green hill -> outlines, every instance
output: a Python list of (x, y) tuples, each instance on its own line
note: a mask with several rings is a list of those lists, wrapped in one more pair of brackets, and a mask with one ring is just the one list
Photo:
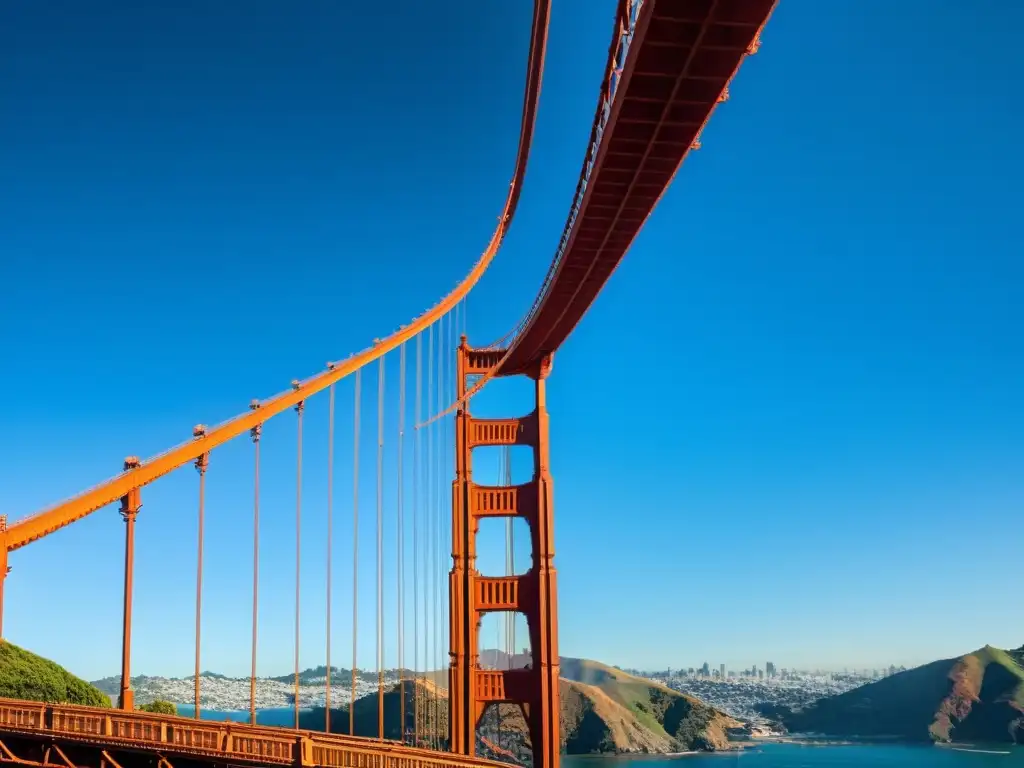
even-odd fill
[(799, 711), (781, 710), (774, 713), (790, 731), (824, 733), (832, 736), (881, 737), (913, 741), (975, 741), (1024, 743), (1024, 646), (1012, 652), (986, 646), (961, 657), (936, 661), (816, 702)]
[[(448, 720), (447, 692), (438, 688), (428, 681), (417, 683), (410, 680), (404, 684), (405, 697), (406, 731), (411, 733), (416, 727), (416, 709), (419, 708), (420, 732), (424, 734), (438, 734), (447, 739)], [(356, 736), (378, 737), (378, 695), (374, 693), (356, 699), (354, 713), (354, 732)], [(390, 739), (401, 739), (401, 686), (395, 685), (384, 692), (384, 737)], [(322, 707), (300, 713), (300, 728), (324, 731), (325, 711)], [(349, 706), (331, 710), (331, 732), (349, 734), (350, 730)]]
[(111, 702), (108, 696), (93, 686), (67, 672), (63, 667), (14, 645), (7, 641), (0, 641), (0, 697), (43, 702), (80, 704), (94, 706), (109, 707)]
[[(319, 683), (325, 679), (327, 671), (326, 666), (322, 665), (313, 668), (309, 668), (299, 673), (299, 684), (314, 684)], [(356, 669), (356, 677), (364, 682), (377, 683), (377, 670), (362, 670)], [(351, 669), (339, 668), (332, 665), (331, 670), (332, 680), (344, 680), (351, 679)], [(268, 678), (268, 679), (289, 684), (294, 682), (295, 678), (294, 673)], [(213, 673), (202, 673), (207, 676)]]
[[(570, 754), (611, 753), (664, 753), (692, 749), (716, 750), (728, 747), (727, 728), (740, 724), (697, 699), (598, 662), (563, 657), (560, 687), (563, 750)], [(522, 758), (529, 749), (529, 740), (525, 721), (518, 707), (510, 705), (489, 708), (481, 719), (478, 747), (480, 755), (500, 758)], [(417, 689), (420, 697), (421, 733), (432, 733), (432, 723), (437, 723), (437, 731), (442, 741), (447, 737), (448, 707), (446, 690), (426, 682), (417, 687), (410, 682), (406, 686), (406, 728), (411, 731), (415, 725), (414, 712)], [(367, 736), (377, 736), (377, 696), (370, 695), (355, 701), (355, 734)], [(395, 738), (400, 736), (399, 694), (396, 687), (385, 693), (384, 709), (385, 737)], [(331, 731), (347, 733), (349, 729), (348, 708), (332, 710)], [(321, 709), (304, 715), (301, 727), (323, 730), (325, 712)]]
[[(633, 676), (618, 669), (595, 661), (563, 657), (561, 661), (561, 676), (571, 684), (563, 706), (567, 744), (577, 741), (574, 752), (617, 751), (641, 751), (660, 752), (695, 749), (715, 750), (727, 747), (726, 729), (740, 724), (736, 721), (698, 699), (654, 682)], [(568, 717), (572, 712), (569, 705), (580, 699), (581, 716), (577, 719)], [(586, 722), (588, 711), (603, 721), (603, 729)], [(606, 743), (615, 747), (609, 750), (601, 747)]]

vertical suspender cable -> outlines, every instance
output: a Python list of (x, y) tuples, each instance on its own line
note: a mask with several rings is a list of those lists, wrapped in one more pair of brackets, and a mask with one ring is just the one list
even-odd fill
[[(458, 396), (457, 385), (457, 350), (459, 342), (458, 327), (459, 312), (457, 312), (450, 327), (450, 347), (448, 353), (448, 369), (449, 375), (448, 384), (449, 398), (446, 406), (455, 401)], [(451, 554), (453, 530), (452, 529), (454, 512), (452, 492), (446, 494), (448, 513), (445, 518), (445, 538), (448, 548), (449, 556), (446, 562), (446, 572), (454, 566), (454, 558)], [(448, 418), (448, 471), (449, 485), (454, 478), (456, 441), (455, 428), (455, 418), (454, 414)], [(442, 591), (442, 601), (446, 608), (447, 619), (445, 623), (449, 648), (451, 643), (450, 631), (451, 623), (450, 619), (451, 611), (450, 601), (444, 601)], [(450, 668), (451, 660), (450, 654), (446, 659), (446, 667)], [(456, 309), (460, 308), (457, 303)]]
[[(428, 425), (427, 440), (426, 482), (427, 512), (427, 531), (425, 572), (427, 576), (425, 587), (432, 595), (434, 575), (430, 555), (433, 545), (433, 527), (431, 523), (434, 500), (433, 471), (433, 426)], [(428, 330), (427, 383), (427, 412), (431, 414), (433, 405), (434, 349), (434, 328), (432, 324)], [(428, 722), (430, 729), (428, 733), (428, 744), (433, 747), (437, 728), (434, 718), (434, 701), (436, 677), (431, 669), (432, 676), (428, 690), (427, 710), (430, 716)], [(432, 644), (434, 617), (429, 613), (429, 602), (425, 607), (426, 627), (425, 638), (426, 668), (430, 670), (433, 661)]]
[[(515, 574), (514, 551), (514, 518), (508, 517), (506, 523), (506, 528), (508, 540), (508, 556), (506, 572), (510, 577)], [(511, 670), (516, 651), (516, 612), (509, 612), (509, 635), (507, 642), (509, 647), (507, 668)], [(506, 466), (505, 470), (506, 486), (513, 486), (511, 467), (511, 446), (506, 446), (505, 455)], [(501, 726), (504, 720), (500, 720)]]
[[(500, 703), (493, 703), (489, 705), (492, 714), (493, 726), (497, 735), (497, 743), (500, 748), (502, 742), (502, 737), (500, 707)], [(493, 669), (499, 669), (497, 654), (497, 649), (502, 648), (502, 628), (500, 623), (495, 621), (495, 650)]]
[[(433, 482), (432, 533), (431, 568), (433, 576), (432, 603), (433, 626), (432, 631), (433, 654), (432, 665), (434, 670), (435, 692), (433, 703), (433, 717), (435, 724), (435, 748), (440, 750), (442, 737), (440, 721), (441, 706), (439, 689), (441, 670), (440, 660), (441, 648), (440, 634), (441, 630), (441, 619), (438, 603), (438, 596), (440, 588), (439, 552), (441, 546), (439, 524), (439, 511), (441, 503), (441, 475), (442, 451), (440, 422), (433, 427), (434, 451)], [(434, 414), (439, 411), (438, 404), (442, 397), (441, 385), (444, 332), (444, 316), (438, 320), (435, 346)]]
[[(439, 599), (442, 584), (441, 567), (441, 553), (443, 544), (441, 537), (441, 510), (443, 503), (443, 468), (444, 462), (443, 423), (439, 423), (437, 429), (437, 450), (435, 456), (437, 463), (435, 478), (437, 486), (436, 495), (435, 540), (435, 590), (434, 594), (435, 632), (435, 668), (439, 677), (443, 669), (442, 658), (442, 617)], [(444, 373), (444, 350), (446, 337), (445, 322), (450, 316), (446, 315), (439, 320), (438, 357), (437, 368), (438, 380), (437, 385), (438, 413), (444, 397), (443, 381)], [(436, 719), (439, 725), (437, 737), (439, 749), (441, 747), (443, 735), (440, 730), (440, 715), (441, 709), (440, 694), (434, 703), (437, 711)]]
[(334, 448), (335, 394), (335, 386), (333, 383), (329, 389), (328, 460), (327, 501), (327, 548), (326, 571), (326, 669), (325, 692), (325, 732), (330, 734), (331, 698), (331, 613), (332, 591), (332, 550), (333, 528), (333, 494)]
[[(253, 520), (253, 591), (252, 624), (251, 672), (250, 681), (250, 725), (256, 725), (256, 668), (258, 629), (259, 556), (259, 516), (260, 494), (260, 440), (262, 428), (262, 424), (258, 424), (251, 429), (251, 438), (254, 443), (254, 497)], [(251, 407), (255, 408), (259, 406), (255, 400)]]
[(376, 653), (378, 684), (378, 738), (384, 739), (384, 723), (383, 719), (384, 705), (383, 648), (383, 472), (384, 426), (385, 362), (386, 355), (379, 358), (378, 391), (378, 436), (377, 459), (376, 560), (376, 590), (377, 604), (376, 627)]
[[(495, 641), (493, 659), (493, 669), (497, 670), (501, 668), (498, 654), (508, 645), (505, 638), (507, 631), (507, 616), (503, 624), (495, 620)], [(496, 743), (500, 749), (502, 743), (502, 734), (499, 707), (499, 703), (485, 705), (484, 712), (490, 714), (496, 736)], [(497, 465), (497, 476), (496, 485), (500, 487), (503, 483), (502, 467), (503, 463), (500, 456)]]
[(412, 532), (413, 566), (413, 635), (414, 661), (413, 665), (415, 676), (413, 702), (414, 707), (413, 744), (419, 747), (420, 733), (420, 706), (422, 687), (419, 675), (419, 577), (419, 510), (420, 496), (419, 492), (421, 447), (422, 397), (422, 333), (416, 336), (415, 414), (412, 492), (413, 519)]
[[(437, 594), (440, 589), (440, 566), (438, 554), (440, 550), (440, 516), (441, 496), (440, 492), (441, 480), (441, 425), (439, 421), (434, 427), (434, 500), (432, 525), (434, 537), (434, 545), (431, 552), (431, 569), (434, 575), (433, 587), (434, 643), (433, 665), (434, 669), (434, 684), (437, 685), (437, 679), (440, 672), (440, 613), (437, 607)], [(437, 409), (434, 413), (440, 413), (443, 394), (441, 387), (443, 369), (441, 362), (444, 356), (444, 315), (437, 322), (437, 360), (436, 364), (437, 380), (434, 391)], [(439, 694), (435, 692), (434, 697), (435, 749), (440, 749), (440, 705)]]
[[(195, 466), (199, 474), (198, 534), (197, 549), (196, 613), (195, 634), (195, 666), (194, 689), (194, 717), (199, 720), (200, 714), (200, 688), (201, 684), (200, 655), (201, 621), (204, 539), (205, 476), (209, 458), (209, 453), (203, 453), (195, 460)], [(205, 436), (205, 427), (198, 426), (193, 431), (194, 437), (200, 438)]]
[[(510, 577), (516, 573), (515, 566), (515, 549), (514, 526), (514, 518), (510, 517), (507, 520), (508, 550), (508, 564), (507, 572)], [(506, 485), (513, 486), (512, 469), (512, 446), (506, 446)], [(516, 617), (514, 611), (510, 617), (510, 627), (511, 635), (510, 642), (512, 654), (516, 653)]]
[(360, 417), (361, 385), (361, 369), (357, 369), (355, 373), (354, 392), (354, 423), (353, 432), (354, 436), (353, 465), (353, 551), (352, 644), (351, 693), (349, 708), (349, 734), (355, 735), (355, 719), (354, 715), (357, 687), (357, 644), (358, 592), (358, 524), (359, 502), (358, 494), (359, 478)]
[[(451, 557), (444, 555), (452, 552), (452, 537), (447, 536), (447, 524), (452, 518), (452, 488), (449, 482), (451, 463), (453, 453), (449, 444), (449, 434), (447, 434), (447, 418), (441, 422), (441, 451), (438, 484), (439, 503), (437, 507), (437, 606), (437, 610), (440, 620), (438, 628), (440, 639), (438, 644), (437, 661), (446, 679), (449, 663), (451, 646), (447, 640), (450, 633), (447, 602), (444, 598), (444, 588), (450, 568)], [(455, 315), (454, 310), (447, 313), (447, 328), (445, 345), (441, 349), (441, 401), (445, 409), (450, 404), (449, 391), (452, 384), (452, 375), (448, 365), (452, 355), (452, 332), (455, 328)]]
[(295, 728), (299, 729), (299, 711), (300, 672), (299, 663), (300, 631), (300, 588), (301, 556), (301, 510), (302, 488), (302, 457), (304, 401), (300, 401), (296, 406), (297, 418), (297, 460), (296, 483), (296, 551), (295, 590), (295, 641), (294, 664), (294, 718)]
[(397, 460), (397, 566), (398, 602), (397, 620), (399, 687), (399, 737), (404, 744), (406, 740), (405, 660), (404, 647), (405, 610), (404, 593), (405, 570), (404, 565), (404, 539), (405, 527), (403, 503), (404, 499), (404, 483), (403, 460), (406, 399), (406, 346), (404, 341), (400, 348), (399, 379), (399, 410)]
[[(452, 454), (448, 444), (447, 419), (443, 419), (440, 426), (442, 443), (439, 460), (439, 483), (438, 554), (439, 584), (438, 589), (439, 609), (439, 669), (448, 670), (449, 646), (447, 642), (449, 631), (447, 616), (447, 602), (444, 598), (444, 588), (448, 571), (446, 552), (451, 552), (450, 537), (446, 536), (447, 521), (451, 516), (445, 512), (450, 509), (451, 491), (448, 485), (449, 471), (449, 461)], [(443, 407), (449, 406), (448, 389), (450, 385), (449, 360), (451, 356), (450, 339), (455, 314), (451, 310), (447, 315), (446, 342), (441, 351), (441, 402)]]

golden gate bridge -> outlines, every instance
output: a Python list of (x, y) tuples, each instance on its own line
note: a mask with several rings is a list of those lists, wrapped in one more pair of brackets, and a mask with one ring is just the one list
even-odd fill
[[(673, 179), (718, 104), (728, 100), (729, 85), (745, 56), (755, 53), (776, 0), (620, 0), (590, 139), (571, 209), (548, 272), (529, 311), (504, 339), (480, 348), (468, 345), (463, 301), (491, 264), (510, 226), (521, 194), (539, 104), (551, 0), (535, 0), (516, 163), (499, 223), (481, 257), (455, 289), (424, 314), (362, 351), (266, 400), (253, 400), (247, 411), (215, 427), (195, 426), (191, 440), (148, 459), (126, 458), (120, 475), (13, 523), (0, 519), (0, 637), (9, 554), (116, 502), (125, 523), (121, 687), (116, 709), (0, 699), (0, 762), (32, 766), (122, 768), (144, 764), (164, 768), (188, 764), (402, 767), (495, 765), (476, 755), (483, 712), (495, 705), (517, 705), (525, 718), (534, 767), (558, 768), (560, 751), (558, 620), (546, 379), (555, 353), (590, 307)], [(353, 525), (358, 528), (359, 416), (362, 370), (377, 364), (377, 737), (356, 735), (356, 637), (353, 631), (352, 694), (347, 735), (331, 725), (331, 571), (336, 383), (353, 376), (356, 396)], [(194, 719), (137, 711), (131, 686), (134, 532), (145, 487), (190, 463), (198, 472), (198, 515)], [(213, 451), (231, 441), (249, 438), (253, 447), (252, 629), (249, 724), (200, 720), (205, 483)], [(260, 447), (264, 423), (292, 411), (296, 422), (295, 728), (257, 726), (256, 689), (260, 563)], [(325, 732), (299, 729), (299, 646), (303, 425), (305, 404), (318, 394), (328, 397), (327, 654)], [(382, 530), (385, 357), (399, 355), (399, 434), (397, 482), (400, 711), (397, 738), (386, 738), (384, 716)], [(437, 594), (417, 589), (423, 547), (440, 554), (442, 531), (450, 530), (452, 567), (448, 575), (447, 692), (415, 641), (413, 669), (408, 669), (404, 601), (412, 584), (415, 620), (430, 610), (440, 616)], [(533, 564), (524, 574), (484, 577), (476, 569), (478, 525), (486, 518), (523, 519), (529, 527)], [(441, 442), (428, 436), (442, 418), (454, 422), (455, 471), (450, 507), (435, 492), (435, 507), (450, 512), (450, 519), (416, 520), (423, 500), (413, 498), (412, 575), (407, 576), (403, 488), (411, 474), (413, 494), (442, 483)], [(486, 613), (516, 613), (525, 617), (532, 658), (527, 667), (502, 670), (481, 667), (479, 623)], [(471, 398), (494, 378), (525, 375), (534, 383), (534, 409), (526, 416), (492, 419), (471, 416)], [(513, 485), (508, 472), (498, 485), (482, 485), (473, 481), (474, 448), (524, 446), (533, 451), (531, 480)], [(406, 423), (409, 381), (413, 379), (414, 423)], [(404, 463), (406, 432), (412, 431), (412, 461)], [(438, 716), (440, 698), (447, 699), (447, 728)], [(488, 744), (491, 754), (506, 758), (512, 754)], [(358, 545), (352, 553), (355, 583)], [(357, 592), (351, 604), (355, 626)]]

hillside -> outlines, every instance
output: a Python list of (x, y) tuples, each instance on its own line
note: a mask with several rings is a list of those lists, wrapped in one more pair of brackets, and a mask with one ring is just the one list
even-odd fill
[[(720, 750), (729, 746), (726, 729), (740, 724), (735, 720), (695, 698), (595, 661), (563, 657), (561, 661), (561, 676), (571, 684), (562, 708), (566, 743), (573, 753), (605, 751), (635, 751), (658, 752), (695, 749)], [(590, 717), (591, 712), (603, 722), (605, 728), (597, 728)], [(576, 719), (574, 704), (578, 701), (581, 715)]]
[[(235, 678), (211, 672), (202, 672), (201, 677), (201, 704), (208, 710), (249, 710), (251, 683), (249, 677)], [(131, 681), (137, 705), (161, 700), (187, 704), (194, 702), (194, 677), (179, 678), (156, 676), (133, 676)], [(266, 709), (292, 707), (296, 696), (294, 674), (268, 678), (256, 678), (257, 708)], [(301, 671), (298, 695), (300, 707), (304, 709), (316, 706), (322, 706), (326, 672), (325, 666)], [(356, 688), (357, 698), (377, 691), (377, 671), (357, 670)], [(332, 685), (348, 692), (351, 687), (351, 671), (344, 669), (332, 668)], [(91, 683), (115, 699), (119, 690), (120, 678), (112, 676)], [(399, 678), (394, 670), (385, 670), (385, 686), (394, 683)]]
[(835, 736), (882, 737), (913, 741), (975, 741), (1024, 743), (1024, 646), (1012, 652), (987, 646), (961, 657), (937, 661), (814, 703), (805, 709), (795, 712), (784, 710), (774, 713), (790, 731), (822, 733)]
[[(729, 748), (725, 729), (737, 725), (736, 721), (696, 699), (599, 663), (587, 660), (562, 658), (561, 717), (564, 750), (570, 754), (629, 752), (664, 753), (693, 749), (714, 750)], [(511, 757), (521, 759), (526, 755), (529, 743), (525, 720), (517, 706), (490, 707), (481, 720), (480, 754), (501, 759)], [(437, 721), (442, 738), (446, 737), (448, 712), (446, 691), (428, 684), (420, 689), (423, 731), (430, 732), (430, 724)], [(372, 694), (357, 700), (355, 706), (355, 731), (357, 735), (377, 735), (377, 696)], [(385, 736), (395, 739), (399, 734), (399, 696), (396, 687), (385, 693)], [(332, 711), (331, 730), (348, 733), (349, 716), (347, 707)], [(410, 731), (414, 726), (415, 685), (406, 683), (406, 724)], [(323, 730), (324, 712), (320, 709), (303, 717), (302, 727)]]
[[(412, 732), (416, 726), (416, 712), (418, 707), (420, 734), (447, 737), (448, 723), (447, 692), (428, 681), (415, 682), (407, 680), (404, 687), (405, 697), (406, 732)], [(378, 696), (375, 692), (355, 700), (354, 732), (356, 736), (378, 737)], [(401, 739), (401, 687), (396, 685), (384, 691), (384, 737), (390, 739)], [(322, 706), (300, 714), (300, 728), (323, 731), (325, 723), (325, 711)], [(331, 710), (331, 732), (349, 734), (350, 730), (349, 706)]]
[[(326, 665), (304, 670), (299, 673), (299, 679), (300, 685), (319, 684), (325, 680), (327, 671)], [(376, 670), (364, 670), (356, 669), (356, 676), (359, 681), (376, 685), (378, 674)], [(349, 669), (331, 666), (331, 675), (333, 680), (350, 680), (353, 672)], [(293, 673), (279, 676), (266, 678), (273, 681), (292, 684), (295, 678)], [(397, 672), (393, 670), (388, 670), (390, 678), (396, 676)], [(202, 673), (207, 676), (213, 673)], [(248, 681), (247, 677), (243, 679)]]
[[(301, 671), (299, 675), (300, 685), (321, 685), (325, 679), (326, 667), (322, 665)], [(132, 687), (136, 689), (144, 688), (151, 684), (158, 684), (170, 680), (179, 680), (190, 681), (195, 679), (191, 676), (184, 678), (167, 678), (159, 676), (136, 675), (131, 678)], [(120, 677), (115, 675), (92, 681), (92, 685), (114, 697), (118, 695), (120, 684)], [(236, 678), (210, 671), (203, 671), (200, 675), (203, 680), (210, 680), (241, 683), (248, 687), (250, 680), (248, 676)], [(360, 682), (377, 686), (377, 671), (357, 670), (355, 675)], [(293, 673), (258, 679), (260, 682), (264, 681), (277, 682), (290, 686), (294, 684), (295, 677)], [(331, 673), (333, 680), (351, 680), (351, 670), (332, 666)], [(386, 670), (386, 679), (389, 683), (397, 677), (396, 670)]]
[(109, 707), (111, 702), (107, 695), (91, 685), (67, 672), (63, 667), (23, 649), (7, 641), (0, 641), (0, 697), (55, 703), (67, 703)]

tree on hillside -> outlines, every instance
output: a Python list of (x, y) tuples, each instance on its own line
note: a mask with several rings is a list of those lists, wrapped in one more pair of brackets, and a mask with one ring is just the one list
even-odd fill
[(141, 711), (158, 714), (169, 715), (177, 715), (176, 705), (171, 702), (163, 700), (155, 700), (148, 704), (139, 705), (137, 709)]
[(109, 707), (111, 703), (108, 696), (93, 686), (69, 673), (59, 665), (5, 641), (0, 644), (0, 697), (56, 703), (83, 704), (93, 706)]

